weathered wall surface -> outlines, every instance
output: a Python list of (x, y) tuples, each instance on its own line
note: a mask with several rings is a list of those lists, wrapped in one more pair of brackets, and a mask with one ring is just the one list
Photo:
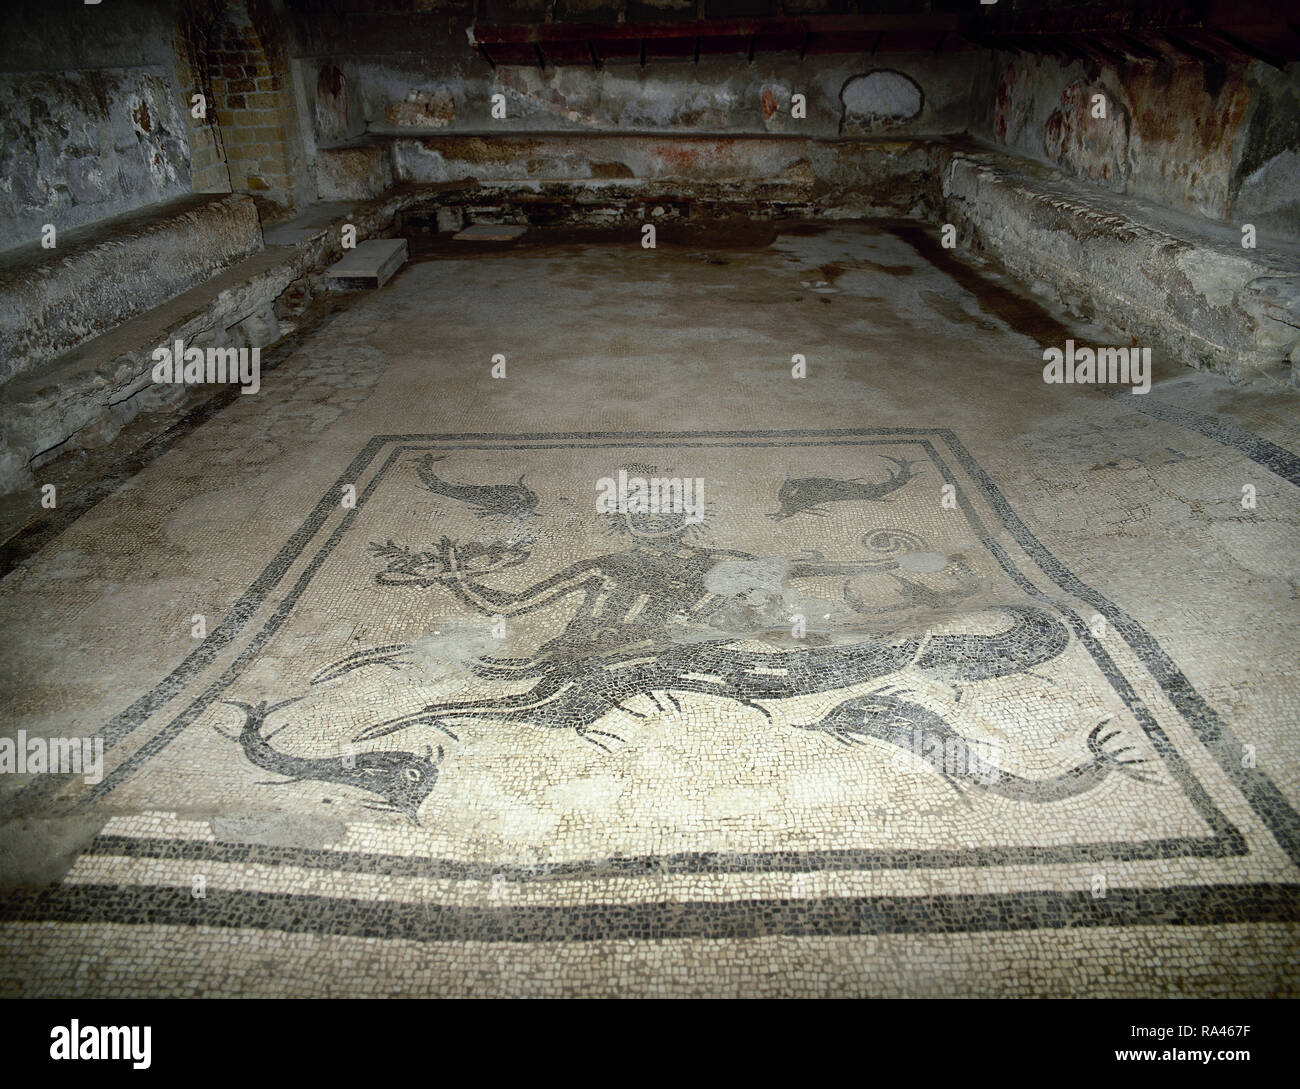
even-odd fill
[(230, 0), (215, 11), (205, 28), (204, 55), (208, 66), (207, 77), (232, 189), (252, 195), (266, 220), (280, 219), (316, 197), (300, 136), (300, 112), (282, 32), (280, 15), (267, 0)]
[[(582, 153), (581, 134), (636, 134), (733, 137), (782, 135), (814, 139), (849, 137), (909, 138), (958, 133), (968, 128), (972, 84), (983, 63), (978, 53), (881, 54), (875, 57), (758, 55), (751, 64), (742, 50), (733, 55), (667, 58), (650, 56), (643, 68), (638, 57), (606, 58), (601, 64), (490, 65), (470, 44), (471, 4), (431, 2), (424, 11), (306, 15), (299, 8), (290, 45), (307, 144), (319, 149), (355, 145), (361, 138), (390, 137), (396, 141), (396, 177), (430, 180), (451, 176), (437, 165), (438, 146), (422, 147), (421, 139), (461, 134), (512, 139), (540, 133), (562, 133), (572, 141), (565, 163), (543, 155), (530, 169), (528, 157), (510, 166), (510, 177), (599, 177), (602, 169), (618, 170), (614, 177), (640, 176), (641, 163), (624, 161), (607, 166), (598, 147)], [(318, 178), (322, 197), (349, 195), (355, 188), (346, 175), (348, 161), (363, 176), (355, 183), (363, 192), (391, 167), (359, 153), (345, 161), (336, 157)], [(682, 148), (680, 166), (709, 169), (698, 144)], [(493, 95), (504, 97), (506, 118), (492, 117)], [(792, 114), (795, 94), (804, 95), (806, 116)], [(650, 161), (651, 177), (664, 173)]]
[(1294, 240), (1300, 240), (1300, 65), (1291, 63), (1283, 73), (1262, 64), (1255, 66), (1250, 75), (1255, 104), (1243, 139), (1239, 144), (1229, 196), (1232, 218), (1252, 222), (1262, 229), (1275, 231)]
[[(452, 183), (471, 178), (489, 189), (565, 194), (575, 203), (574, 218), (582, 221), (584, 209), (598, 217), (606, 213), (598, 209), (638, 195), (643, 199), (681, 198), (703, 208), (745, 210), (748, 214), (859, 215), (936, 215), (939, 205), (938, 165), (942, 141), (921, 139), (806, 139), (782, 136), (686, 136), (533, 134), (493, 139), (463, 135), (393, 139), (385, 146), (397, 180), (418, 183)], [(338, 152), (323, 152), (322, 163), (328, 163)]]
[[(1081, 61), (1065, 66), (1053, 58), (995, 53), (977, 82), (976, 99), (983, 104), (972, 119), (971, 132), (1012, 152), (1052, 165), (1102, 187), (1223, 223), (1249, 221), (1290, 241), (1300, 238), (1300, 124), (1296, 112), (1300, 91), (1300, 64), (1279, 72), (1262, 64), (1212, 66), (1197, 62), (1149, 61), (1097, 65), (1090, 73)], [(1094, 117), (1092, 108), (1095, 93), (1106, 97), (1106, 117)]]
[(128, 1), (113, 5), (80, 5), (70, 15), (64, 5), (21, 3), (6, 8), (5, 34), (0, 35), (0, 243), (2, 249), (38, 241), (43, 224), (52, 223), (59, 229), (81, 226), (192, 192), (186, 118), (171, 45), (178, 6), (167, 2), (135, 3)]
[(191, 192), (189, 158), (185, 129), (166, 73), (156, 67), (0, 75), (0, 240), (0, 249), (40, 240), (42, 224), (51, 223), (62, 231)]
[[(975, 59), (903, 55), (864, 59), (818, 58), (819, 64), (800, 64), (796, 58), (758, 59), (751, 65), (742, 57), (653, 62), (643, 69), (636, 62), (608, 63), (602, 67), (498, 67), (494, 72), (465, 49), (463, 55), (447, 52), (440, 58), (354, 58), (349, 66), (354, 74), (344, 93), (357, 102), (344, 129), (337, 95), (320, 95), (324, 73), (344, 70), (327, 60), (308, 74), (318, 105), (316, 114), (329, 122), (316, 138), (323, 143), (362, 124), (371, 133), (568, 131), (623, 131), (652, 133), (755, 134), (784, 133), (828, 138), (846, 130), (853, 134), (931, 135), (964, 131)], [(492, 95), (505, 96), (506, 120), (491, 117)], [(807, 117), (792, 116), (792, 95), (805, 95)]]

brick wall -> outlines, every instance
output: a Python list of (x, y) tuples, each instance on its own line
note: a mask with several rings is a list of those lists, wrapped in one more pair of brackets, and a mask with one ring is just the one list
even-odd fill
[(212, 26), (207, 55), (213, 101), (224, 147), (226, 164), (234, 191), (252, 194), (266, 218), (276, 218), (290, 210), (298, 166), (294, 139), (298, 118), (290, 80), (287, 54), (268, 5), (252, 0), (248, 3), (228, 3)]
[[(212, 26), (222, 7), (221, 0), (197, 0), (187, 5), (173, 35), (182, 111), (186, 119), (190, 152), (192, 188), (196, 192), (231, 192), (231, 182), (226, 166), (224, 145), (216, 114), (211, 80), (213, 75), (209, 55)], [(203, 116), (194, 117), (192, 96), (202, 93), (208, 107)]]

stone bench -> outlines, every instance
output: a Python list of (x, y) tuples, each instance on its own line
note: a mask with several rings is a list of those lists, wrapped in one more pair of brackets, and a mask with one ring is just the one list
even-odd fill
[(68, 448), (94, 448), (108, 442), (139, 412), (182, 400), (193, 390), (183, 385), (155, 385), (152, 380), (153, 351), (178, 339), (198, 348), (266, 347), (285, 333), (274, 306), (285, 291), (343, 254), (338, 227), (350, 221), (362, 239), (389, 229), (399, 208), (424, 194), (410, 189), (375, 201), (315, 206), (302, 216), (267, 231), (267, 247), (232, 264), (202, 282), (126, 320), (98, 336), (0, 385), (0, 495), (33, 486), (32, 470)]
[(237, 195), (196, 195), (58, 234), (55, 249), (44, 249), (37, 243), (0, 254), (0, 384), (39, 367), (129, 319), (175, 297), (262, 248), (262, 234), (256, 209), (250, 197)]
[(1271, 238), (1260, 231), (1255, 249), (1242, 248), (1241, 225), (1219, 224), (1097, 189), (1048, 168), (981, 147), (953, 149), (941, 169), (945, 219), (957, 224), (968, 242), (993, 255), (1013, 274), (1031, 286), (1046, 287), (1072, 310), (1162, 347), (1188, 366), (1218, 371), (1236, 379), (1283, 375), (1295, 381), (1295, 364), (1300, 354), (1300, 251), (1290, 240)]

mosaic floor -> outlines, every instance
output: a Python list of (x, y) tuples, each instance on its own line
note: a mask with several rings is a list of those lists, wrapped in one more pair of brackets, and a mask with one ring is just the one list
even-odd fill
[[(1296, 742), (1300, 437), (1293, 393), (1229, 385), (1163, 362), (1148, 398), (1042, 384), (1041, 350), (1057, 319), (1040, 310), (1033, 329), (1005, 324), (1010, 308), (1035, 309), (987, 271), (977, 295), (909, 246), (906, 231), (849, 224), (795, 230), (737, 251), (522, 244), (472, 259), (423, 259), (320, 325), (262, 384), (172, 445), (0, 583), (0, 696), (6, 736), (103, 737), (104, 777), (0, 776), (5, 890), (0, 899), (0, 993), (15, 995), (632, 995), (1294, 995), (1300, 979), (1300, 743)], [(600, 506), (602, 486), (673, 480), (687, 510)], [(1068, 335), (1106, 344), (1106, 334), (1076, 321)]]

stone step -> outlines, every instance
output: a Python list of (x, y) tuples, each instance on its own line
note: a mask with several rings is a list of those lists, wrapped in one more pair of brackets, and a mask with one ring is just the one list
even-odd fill
[(331, 286), (342, 288), (369, 287), (378, 288), (383, 286), (407, 259), (408, 247), (405, 238), (367, 240), (346, 253), (342, 259), (328, 268), (324, 274), (331, 282)]

